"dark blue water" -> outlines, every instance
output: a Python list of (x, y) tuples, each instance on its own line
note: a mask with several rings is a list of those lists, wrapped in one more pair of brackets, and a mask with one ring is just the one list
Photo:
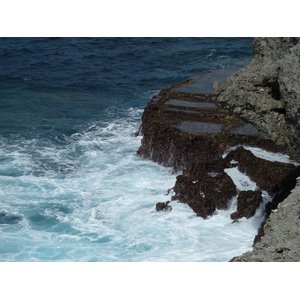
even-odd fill
[[(162, 88), (195, 75), (199, 75), (210, 69), (244, 66), (252, 60), (252, 38), (1, 38), (0, 49), (0, 261), (209, 261), (220, 261), (227, 260), (250, 247), (257, 226), (250, 227), (247, 233), (236, 225), (228, 225), (235, 233), (221, 231), (212, 224), (225, 224), (217, 220), (211, 224), (196, 217), (190, 209), (179, 203), (170, 214), (155, 213), (155, 202), (166, 201), (165, 191), (174, 185), (175, 177), (169, 170), (136, 156), (136, 151), (140, 144), (140, 137), (133, 136), (139, 125), (143, 109), (154, 94)], [(221, 248), (215, 240), (218, 235), (228, 236), (228, 246)], [(241, 245), (229, 240), (240, 235)], [(206, 245), (210, 239), (214, 245)]]

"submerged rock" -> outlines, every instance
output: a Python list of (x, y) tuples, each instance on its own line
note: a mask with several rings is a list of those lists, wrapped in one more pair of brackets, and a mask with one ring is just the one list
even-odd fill
[(1, 212), (0, 213), (0, 224), (7, 224), (11, 225), (12, 224), (16, 224), (20, 222), (23, 218), (21, 215), (16, 215), (8, 213), (4, 211), (3, 211)]
[(171, 205), (168, 204), (169, 201), (167, 201), (167, 203), (162, 202), (158, 202), (156, 205), (156, 211), (171, 211), (172, 209)]

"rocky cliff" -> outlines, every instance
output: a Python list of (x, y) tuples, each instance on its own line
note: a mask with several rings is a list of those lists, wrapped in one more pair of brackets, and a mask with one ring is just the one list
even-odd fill
[(300, 53), (300, 38), (255, 38), (253, 45), (254, 58), (251, 63), (229, 77), (226, 84), (215, 84), (215, 91), (222, 105), (241, 117), (249, 121), (261, 130), (267, 133), (276, 144), (286, 147), (294, 158), (300, 160), (300, 149), (299, 145), (300, 131)]
[(294, 190), (292, 190), (291, 194), (272, 211), (263, 228), (264, 232), (264, 235), (259, 242), (255, 244), (252, 251), (244, 253), (243, 255), (233, 258), (232, 261), (237, 262), (300, 262), (300, 181), (300, 177)]
[[(175, 172), (181, 171), (173, 188), (175, 194), (171, 199), (188, 204), (199, 217), (206, 218), (212, 215), (216, 210), (227, 209), (235, 197), (237, 210), (230, 215), (234, 223), (243, 217), (250, 218), (264, 201), (265, 194), (273, 200), (265, 205), (266, 221), (262, 225), (254, 242), (255, 255), (251, 252), (233, 259), (233, 261), (300, 261), (300, 256), (297, 248), (300, 238), (298, 223), (300, 207), (298, 203), (300, 186), (296, 185), (296, 178), (300, 176), (300, 165), (289, 162), (277, 162), (256, 156), (254, 149), (258, 149), (291, 154), (296, 160), (300, 161), (300, 151), (297, 146), (300, 135), (300, 108), (298, 104), (300, 97), (300, 70), (298, 72), (300, 44), (298, 38), (256, 38), (254, 42), (254, 59), (250, 64), (239, 70), (215, 70), (163, 89), (149, 103), (145, 109), (138, 134), (143, 135), (142, 144), (138, 152), (140, 156), (151, 159), (163, 165), (172, 167)], [(254, 191), (247, 187), (239, 188), (230, 175), (234, 169), (246, 175), (258, 185)], [(165, 203), (157, 203), (156, 210), (171, 210), (172, 201)], [(292, 212), (291, 207), (296, 207)]]
[[(253, 46), (254, 58), (251, 63), (228, 78), (226, 84), (215, 83), (215, 91), (222, 105), (241, 117), (249, 121), (262, 131), (266, 132), (277, 145), (281, 145), (287, 148), (289, 152), (296, 160), (300, 161), (300, 149), (299, 145), (300, 129), (300, 38), (255, 38)], [(276, 202), (272, 204), (270, 214), (261, 230), (262, 240), (254, 244), (253, 250), (233, 259), (232, 261), (300, 261), (300, 228), (299, 224), (300, 208), (300, 182), (298, 177), (298, 183), (287, 198), (277, 206)]]

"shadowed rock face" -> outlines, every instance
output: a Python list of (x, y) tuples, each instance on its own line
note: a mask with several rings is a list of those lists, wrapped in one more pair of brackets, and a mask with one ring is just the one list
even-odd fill
[(251, 63), (232, 75), (228, 78), (226, 84), (215, 84), (215, 92), (223, 106), (229, 109), (234, 113), (253, 123), (259, 129), (267, 133), (276, 144), (281, 145), (289, 149), (290, 154), (296, 159), (300, 161), (300, 150), (299, 146), (300, 132), (300, 111), (299, 107), (300, 97), (300, 91), (299, 87), (300, 77), (300, 38), (291, 37), (277, 38), (254, 38), (254, 58)]
[[(226, 84), (215, 83), (214, 87), (220, 103), (234, 113), (251, 122), (258, 128), (266, 132), (275, 143), (288, 149), (289, 153), (295, 160), (300, 161), (300, 149), (299, 145), (300, 131), (300, 67), (300, 37), (273, 38), (254, 38), (254, 58), (251, 63), (229, 77)], [(271, 174), (267, 174), (266, 179), (260, 185), (274, 193), (273, 201), (266, 205), (266, 220), (262, 225), (254, 241), (253, 250), (231, 260), (234, 261), (288, 261), (293, 262), (300, 261), (300, 228), (299, 224), (300, 206), (300, 176), (295, 187), (296, 178), (299, 174), (299, 168), (294, 169), (290, 166), (283, 166), (274, 164)], [(240, 168), (257, 178), (263, 173), (266, 166), (265, 161), (260, 164), (257, 160), (253, 166), (240, 165)], [(282, 177), (275, 185), (274, 178)]]
[(300, 177), (297, 184), (291, 192), (289, 196), (282, 202), (278, 206), (275, 210), (273, 210), (269, 217), (265, 222), (263, 229), (259, 230), (260, 238), (256, 240), (253, 247), (253, 251), (247, 252), (240, 256), (234, 258), (230, 261), (239, 262), (300, 262), (300, 217), (299, 219), (300, 211), (300, 205), (299, 201), (300, 189)]
[(300, 174), (299, 167), (292, 164), (270, 161), (256, 157), (251, 151), (247, 150), (242, 147), (240, 147), (235, 150), (230, 152), (226, 157), (228, 161), (233, 160), (238, 161), (237, 165), (240, 171), (244, 173), (249, 176), (252, 181), (256, 182), (260, 189), (266, 191), (273, 196), (277, 195), (277, 197), (286, 189), (290, 190), (294, 187), (296, 183), (296, 179)]
[[(238, 168), (256, 182), (260, 190), (254, 193), (248, 191), (240, 195), (237, 211), (231, 218), (235, 221), (243, 217), (248, 218), (252, 216), (261, 203), (261, 190), (265, 190), (274, 195), (286, 190), (285, 185), (289, 175), (294, 179), (295, 165), (269, 162), (256, 157), (249, 151), (241, 147), (231, 152), (223, 158), (224, 153), (228, 148), (246, 145), (253, 146), (276, 152), (285, 152), (282, 148), (278, 146), (264, 133), (258, 130), (251, 124), (245, 122), (231, 114), (229, 110), (222, 108), (214, 94), (201, 93), (211, 89), (205, 88), (205, 82), (211, 84), (214, 70), (205, 75), (190, 79), (185, 82), (178, 83), (169, 88), (164, 89), (150, 101), (145, 109), (142, 119), (142, 124), (138, 133), (143, 135), (142, 144), (137, 153), (142, 157), (151, 159), (165, 166), (172, 167), (175, 172), (181, 171), (173, 188), (175, 194), (172, 199), (188, 204), (199, 217), (206, 218), (212, 215), (216, 209), (227, 209), (233, 196), (239, 195), (234, 183), (223, 169), (232, 167), (231, 161), (236, 160)], [(156, 210), (166, 210), (170, 205), (159, 203)], [(217, 70), (218, 80), (222, 79), (222, 70)], [(228, 70), (225, 70), (223, 81), (228, 75)], [(270, 173), (276, 176), (265, 176)]]
[(237, 211), (231, 214), (231, 218), (235, 221), (242, 217), (250, 218), (251, 217), (255, 214), (257, 208), (260, 204), (262, 200), (262, 192), (259, 190), (254, 191), (248, 190), (246, 191), (241, 191), (238, 197), (237, 202)]
[[(300, 167), (290, 163), (271, 162), (257, 157), (242, 146), (253, 146), (275, 152), (287, 153), (300, 162), (299, 140), (300, 136), (300, 91), (299, 87), (300, 77), (300, 38), (254, 38), (254, 59), (250, 64), (239, 70), (216, 70), (204, 75), (195, 77), (163, 90), (155, 96), (145, 109), (139, 134), (143, 135), (142, 145), (137, 153), (143, 157), (149, 158), (159, 163), (173, 168), (174, 172), (181, 171), (173, 188), (175, 194), (171, 199), (186, 203), (201, 217), (206, 218), (214, 213), (215, 209), (227, 209), (233, 195), (237, 197), (237, 210), (230, 215), (234, 222), (243, 217), (249, 218), (255, 214), (256, 210), (262, 203), (262, 193), (269, 193), (273, 198), (272, 202), (267, 203), (265, 209), (265, 218), (254, 240), (253, 250), (231, 260), (234, 261), (300, 261), (300, 201)], [(253, 190), (238, 190), (227, 172), (231, 168), (236, 168), (256, 183), (257, 188)], [(159, 204), (158, 209), (169, 210), (169, 203)]]

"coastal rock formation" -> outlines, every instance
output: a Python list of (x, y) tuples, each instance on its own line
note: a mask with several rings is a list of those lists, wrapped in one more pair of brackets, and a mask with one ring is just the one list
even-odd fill
[[(234, 222), (243, 217), (250, 218), (261, 204), (261, 198), (257, 195), (263, 191), (267, 192), (272, 196), (286, 195), (293, 186), (285, 184), (289, 179), (299, 173), (299, 168), (292, 164), (272, 162), (254, 156), (251, 151), (247, 150), (243, 146), (251, 146), (275, 152), (284, 152), (284, 149), (277, 145), (264, 133), (253, 127), (250, 123), (246, 123), (230, 113), (230, 111), (221, 107), (216, 96), (213, 95), (213, 82), (223, 80), (235, 70), (212, 70), (205, 75), (192, 78), (184, 82), (178, 83), (169, 88), (162, 89), (158, 95), (154, 96), (145, 109), (142, 119), (142, 123), (138, 134), (143, 135), (142, 144), (137, 153), (143, 157), (148, 158), (165, 166), (172, 167), (174, 172), (182, 172), (177, 178), (173, 190), (175, 194), (172, 199), (188, 204), (199, 217), (206, 218), (212, 215), (216, 209), (228, 209), (234, 196), (238, 196), (238, 203), (237, 212), (232, 215)], [(226, 171), (231, 168), (237, 168), (257, 183), (258, 192), (247, 191), (242, 194)], [(170, 204), (157, 203), (156, 210), (163, 210), (170, 209)], [(249, 207), (245, 207), (245, 200)]]
[(285, 38), (254, 38), (253, 48), (254, 54), (254, 58), (251, 63), (228, 77), (226, 84), (218, 83), (215, 84), (215, 92), (218, 96), (218, 99), (222, 105), (241, 117), (252, 123), (259, 129), (267, 133), (276, 144), (286, 147), (294, 158), (300, 160), (300, 154), (299, 142), (300, 134), (300, 105), (299, 107), (300, 95), (299, 85), (300, 79), (300, 38), (290, 37)]
[(255, 244), (252, 251), (244, 253), (243, 255), (234, 258), (230, 261), (239, 262), (274, 262), (278, 261), (285, 262), (299, 262), (300, 260), (300, 203), (300, 178), (298, 178), (296, 187), (292, 191), (290, 195), (273, 210), (270, 216), (266, 221), (263, 229), (264, 234), (260, 241)]
[(159, 211), (171, 211), (172, 209), (173, 208), (169, 205), (169, 201), (167, 201), (167, 203), (162, 202), (158, 202), (156, 205), (156, 210)]
[[(188, 204), (199, 217), (208, 218), (218, 209), (227, 209), (232, 203), (232, 199), (236, 199), (236, 211), (231, 214), (231, 219), (236, 223), (241, 217), (249, 218), (254, 215), (259, 206), (265, 205), (265, 219), (258, 231), (253, 244), (253, 251), (234, 258), (230, 261), (300, 261), (300, 226), (299, 222), (300, 210), (300, 168), (297, 162), (284, 163), (261, 157), (255, 153), (255, 149), (263, 149), (273, 152), (287, 153), (296, 161), (300, 162), (300, 149), (299, 145), (300, 131), (300, 68), (300, 38), (254, 38), (254, 58), (250, 64), (239, 70), (215, 70), (164, 89), (152, 99), (145, 109), (142, 119), (142, 124), (138, 133), (143, 135), (142, 144), (138, 151), (139, 155), (172, 168), (174, 172), (182, 172), (178, 176), (173, 190), (175, 194), (171, 199)], [(249, 187), (239, 187), (230, 175), (234, 170), (248, 176), (256, 185)], [(157, 203), (157, 210), (169, 211), (172, 207), (169, 203)], [(272, 202), (265, 203), (266, 194)]]
[[(221, 104), (232, 112), (249, 121), (261, 130), (267, 133), (276, 144), (287, 148), (289, 153), (295, 160), (300, 161), (300, 150), (299, 146), (300, 130), (300, 68), (300, 38), (254, 38), (253, 50), (254, 58), (251, 63), (228, 78), (226, 84), (215, 83), (215, 92)], [(298, 177), (297, 186), (289, 194), (288, 189), (280, 195), (276, 194), (272, 202), (266, 204), (266, 220), (262, 225), (254, 241), (254, 247), (252, 251), (235, 258), (231, 261), (300, 261), (300, 254), (299, 250), (300, 238), (299, 215), (300, 185)], [(284, 185), (294, 187), (296, 173), (285, 179)], [(253, 174), (259, 175), (258, 169)]]
[(244, 216), (244, 217), (249, 218), (255, 214), (257, 208), (260, 204), (262, 201), (262, 192), (259, 190), (254, 191), (248, 190), (246, 191), (241, 191), (237, 199), (237, 211), (231, 214), (231, 218), (235, 221)]

